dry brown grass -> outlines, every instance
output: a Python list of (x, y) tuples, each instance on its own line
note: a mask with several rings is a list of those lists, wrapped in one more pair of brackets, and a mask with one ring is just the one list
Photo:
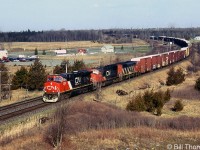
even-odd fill
[(42, 96), (43, 92), (41, 91), (28, 92), (30, 91), (27, 92), (26, 89), (20, 89), (16, 90), (12, 90), (12, 95), (11, 99), (7, 99), (3, 100), (0, 102), (0, 106), (3, 106), (11, 104), (17, 102), (30, 98), (39, 97), (37, 96)]
[[(180, 143), (197, 144), (200, 142), (200, 131), (199, 133), (200, 118), (182, 117), (171, 119), (151, 117), (146, 117), (141, 114), (133, 112), (127, 112), (113, 106), (102, 103), (78, 101), (75, 101), (70, 103), (67, 108), (66, 122), (64, 128), (65, 132), (64, 137), (62, 144), (63, 148), (76, 149), (106, 149), (110, 148), (115, 149), (124, 149), (128, 148), (132, 149), (136, 148), (144, 148), (149, 149), (154, 148), (165, 149), (166, 145), (175, 143), (182, 144)], [(26, 131), (25, 134), (18, 137), (14, 140), (8, 140), (8, 143), (5, 142), (0, 149), (11, 149), (14, 147), (18, 149), (26, 149), (30, 146), (37, 147), (37, 149), (48, 149), (53, 147), (45, 140), (43, 131), (47, 131), (49, 126), (46, 125), (38, 127), (32, 129), (27, 127), (26, 129), (31, 129)], [(16, 132), (20, 130), (16, 128)], [(134, 127), (132, 128), (126, 128), (128, 127)]]
[[(7, 143), (0, 145), (0, 149), (3, 150), (14, 150), (18, 149), (35, 150), (42, 149), (40, 150), (45, 149), (51, 149), (51, 147), (47, 144), (43, 142), (41, 142), (42, 140), (43, 134), (42, 136), (43, 131), (38, 132), (38, 129), (32, 129), (28, 131), (31, 131), (26, 133), (26, 134), (16, 138), (15, 140), (9, 140), (9, 139), (6, 141), (4, 141), (9, 143), (5, 144)], [(37, 134), (37, 135), (35, 134), (36, 132)]]
[(72, 143), (77, 146), (77, 150), (98, 149), (128, 149), (126, 148), (133, 149), (167, 149), (167, 144), (195, 144), (197, 145), (200, 140), (200, 132), (186, 132), (167, 130), (163, 130), (155, 129), (144, 127), (139, 127), (135, 128), (125, 128), (109, 130), (94, 131), (86, 132), (81, 133), (76, 136), (71, 137)]
[[(98, 47), (102, 47), (104, 44), (99, 43), (95, 42), (96, 43), (89, 41), (76, 41), (72, 42), (12, 42), (6, 43), (8, 42), (3, 43), (5, 48), (5, 49), (12, 50), (16, 49), (29, 50), (35, 50), (36, 47), (39, 50), (43, 50), (65, 48), (69, 49), (76, 48), (81, 48)], [(133, 43), (129, 43), (115, 44), (111, 44), (115, 46), (128, 45), (139, 46), (143, 46), (150, 45), (144, 41), (139, 39), (135, 39), (134, 41), (133, 39)]]
[[(62, 143), (62, 148), (65, 149), (78, 150), (101, 149), (128, 149), (126, 148), (133, 149), (167, 149), (167, 144), (185, 144), (198, 145), (200, 141), (200, 131), (193, 132), (195, 131), (189, 131), (181, 132), (183, 131), (165, 130), (156, 129), (145, 127), (137, 127), (135, 128), (126, 128), (112, 129), (108, 130), (108, 129), (97, 131), (94, 130), (85, 132), (77, 133), (76, 135), (68, 136), (64, 136), (64, 140)], [(43, 135), (38, 133), (37, 135), (30, 134), (17, 139), (13, 141), (8, 145), (0, 146), (2, 150), (25, 149), (29, 149), (33, 150), (40, 149), (51, 149), (53, 148), (46, 143), (42, 140)]]

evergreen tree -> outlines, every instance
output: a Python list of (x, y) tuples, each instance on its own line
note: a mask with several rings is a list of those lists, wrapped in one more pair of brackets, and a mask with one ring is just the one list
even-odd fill
[(27, 80), (28, 70), (24, 67), (23, 66), (20, 68), (21, 69), (17, 71), (14, 76), (12, 80), (12, 84), (11, 89), (13, 90), (17, 89), (21, 87), (26, 88)]
[(54, 75), (55, 74), (65, 73), (66, 71), (66, 64), (67, 66), (67, 72), (71, 72), (72, 70), (72, 68), (68, 60), (63, 60), (60, 65), (59, 67), (57, 64), (53, 71)]
[(60, 66), (56, 65), (53, 71), (53, 74), (58, 74), (63, 73), (62, 70), (62, 68)]
[(36, 47), (34, 54), (34, 55), (38, 55), (38, 51)]
[(64, 60), (60, 63), (62, 64), (59, 66), (58, 65), (54, 68), (53, 73), (56, 74), (65, 73), (66, 71), (66, 64), (67, 66), (67, 72), (69, 72), (85, 69), (86, 67), (85, 62), (84, 64), (83, 60), (75, 60), (73, 65), (70, 64), (68, 60)]
[(34, 63), (30, 68), (29, 73), (28, 71), (27, 84), (27, 88), (30, 90), (34, 90), (38, 89), (38, 90), (42, 88), (44, 83), (46, 80), (46, 75), (47, 77), (45, 70), (44, 66), (43, 66), (39, 60), (40, 59), (36, 59)]
[(85, 63), (84, 64), (83, 60), (75, 60), (73, 66), (72, 67), (72, 71), (81, 70), (86, 68)]
[(121, 50), (124, 50), (123, 44), (121, 47)]
[(46, 55), (46, 51), (44, 49), (42, 55)]

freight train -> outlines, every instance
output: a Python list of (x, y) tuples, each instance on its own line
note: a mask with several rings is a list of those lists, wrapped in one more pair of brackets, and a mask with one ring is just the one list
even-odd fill
[(131, 60), (108, 65), (97, 68), (90, 69), (84, 70), (74, 71), (70, 73), (64, 73), (52, 75), (48, 75), (47, 80), (44, 85), (44, 89), (43, 100), (45, 102), (56, 102), (60, 100), (65, 99), (69, 97), (74, 94), (74, 95), (84, 93), (90, 91), (96, 90), (100, 86), (107, 86), (112, 84), (116, 82), (120, 82), (127, 79), (135, 77), (148, 72), (153, 71), (158, 69), (175, 63), (184, 59), (190, 55), (189, 42), (184, 39), (177, 38), (171, 37), (159, 36), (156, 40), (161, 40), (167, 42), (173, 43), (179, 46), (180, 49), (162, 53), (152, 55), (148, 55), (143, 57), (132, 58)]

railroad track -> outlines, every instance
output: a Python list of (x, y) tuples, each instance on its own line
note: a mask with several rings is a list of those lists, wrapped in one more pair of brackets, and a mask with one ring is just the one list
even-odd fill
[(0, 122), (12, 118), (19, 116), (28, 112), (31, 112), (32, 111), (46, 106), (50, 104), (48, 103), (44, 103), (42, 100), (42, 96), (38, 97), (27, 100), (12, 104), (6, 106), (0, 107)]

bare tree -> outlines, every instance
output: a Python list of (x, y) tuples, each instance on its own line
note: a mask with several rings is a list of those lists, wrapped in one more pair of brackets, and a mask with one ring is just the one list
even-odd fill
[(68, 109), (69, 110), (67, 106), (63, 106), (63, 103), (60, 103), (58, 107), (54, 117), (54, 124), (53, 124), (48, 128), (44, 138), (45, 138), (46, 141), (56, 149), (61, 149), (62, 147), (63, 137), (66, 132), (66, 118), (68, 113)]

